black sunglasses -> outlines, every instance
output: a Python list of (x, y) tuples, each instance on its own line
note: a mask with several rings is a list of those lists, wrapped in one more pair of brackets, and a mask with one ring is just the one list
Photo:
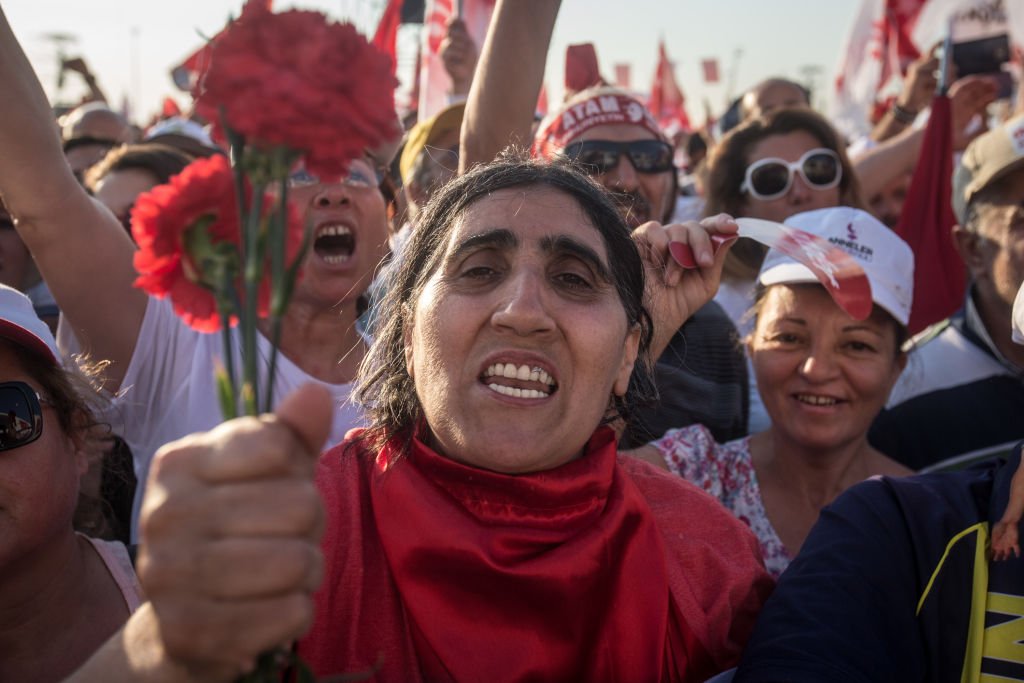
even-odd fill
[(24, 382), (13, 381), (0, 383), (0, 451), (8, 450), (29, 444), (41, 436), (43, 424), (41, 403), (47, 402), (39, 396), (33, 388)]
[(563, 151), (564, 156), (586, 167), (594, 167), (585, 170), (599, 174), (614, 169), (618, 164), (623, 153), (627, 154), (635, 170), (639, 173), (651, 174), (667, 172), (673, 169), (674, 149), (665, 141), (648, 139), (625, 142), (619, 142), (603, 140), (589, 140), (571, 143)]

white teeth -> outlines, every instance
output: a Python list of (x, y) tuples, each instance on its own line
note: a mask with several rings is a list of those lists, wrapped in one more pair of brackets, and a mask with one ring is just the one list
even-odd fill
[(834, 405), (838, 403), (836, 399), (828, 397), (802, 394), (796, 396), (797, 400), (811, 405), (826, 406)]
[(531, 389), (521, 389), (492, 383), (487, 386), (497, 393), (509, 396), (520, 398), (547, 398), (549, 394), (539, 391)]
[(350, 257), (347, 255), (321, 255), (321, 257), (326, 263), (331, 264), (340, 264), (348, 261)]
[(329, 236), (351, 235), (351, 229), (346, 226), (338, 224), (332, 224), (321, 227), (317, 232), (317, 237)]
[(511, 363), (498, 363), (488, 367), (485, 373), (485, 377), (502, 377), (524, 381), (532, 381), (539, 382), (548, 386), (554, 386), (555, 382), (551, 376), (544, 370), (538, 367), (531, 367), (527, 365), (523, 365), (517, 366)]

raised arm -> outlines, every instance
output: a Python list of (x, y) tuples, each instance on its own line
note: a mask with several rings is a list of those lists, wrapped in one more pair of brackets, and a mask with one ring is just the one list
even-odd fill
[(535, 108), (543, 77), (547, 55), (560, 0), (498, 0), (481, 53), (467, 101), (461, 136), (460, 173), (478, 163), (491, 162), (507, 145), (529, 146)]
[(65, 160), (49, 103), (3, 12), (0, 7), (0, 92), (4, 93), (3, 115), (0, 119), (0, 193), (52, 293), (77, 334), (82, 346), (96, 359), (112, 360), (105, 377), (111, 389), (117, 388), (133, 351), (146, 306), (146, 295), (132, 287), (135, 274), (132, 261), (134, 246), (116, 218), (103, 206), (89, 197), (73, 176)]

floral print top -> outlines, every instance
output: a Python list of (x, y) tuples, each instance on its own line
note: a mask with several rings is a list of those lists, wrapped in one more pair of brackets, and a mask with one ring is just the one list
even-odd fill
[(651, 443), (662, 455), (670, 471), (696, 485), (717, 499), (739, 519), (750, 527), (758, 539), (767, 570), (773, 577), (778, 578), (792, 559), (767, 517), (751, 457), (748, 437), (721, 444), (716, 443), (710, 431), (702, 425), (694, 425), (682, 428), (670, 430), (661, 438)]

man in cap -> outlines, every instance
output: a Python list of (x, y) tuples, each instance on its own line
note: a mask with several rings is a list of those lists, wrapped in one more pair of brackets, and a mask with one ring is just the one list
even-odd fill
[(460, 102), (444, 109), (432, 117), (415, 124), (407, 134), (400, 158), (399, 167), (408, 208), (408, 220), (413, 223), (435, 189), (447, 183), (458, 172), (459, 138), (466, 103)]
[(976, 139), (966, 150), (953, 178), (953, 207), (959, 221), (952, 234), (972, 280), (962, 310), (917, 336), (908, 367), (892, 395), (888, 409), (880, 415), (869, 436), (876, 447), (915, 470), (956, 457), (968, 459), (987, 454), (1005, 453), (1024, 436), (1024, 348), (1013, 343), (1011, 336), (1011, 315), (1014, 298), (1024, 279), (1024, 116), (1019, 116)]
[(62, 120), (62, 137), (65, 155), (74, 174), (81, 181), (86, 170), (103, 158), (109, 150), (118, 145), (133, 142), (136, 136), (132, 127), (122, 115), (114, 111), (104, 102), (90, 102), (71, 111)]
[[(676, 201), (677, 181), (673, 148), (645, 105), (624, 91), (600, 86), (578, 92), (541, 123), (535, 135), (531, 134), (531, 125), (559, 3), (555, 0), (540, 0), (534, 3), (498, 2), (465, 110), (460, 160), (461, 168), (489, 161), (510, 144), (530, 148), (533, 155), (544, 159), (571, 158), (611, 192), (631, 229), (649, 221), (671, 222)], [(711, 302), (687, 320), (658, 360), (656, 375), (661, 401), (635, 417), (622, 441), (635, 446), (662, 435), (669, 428), (702, 422), (720, 442), (746, 435), (748, 392), (745, 361), (730, 320), (718, 306)]]

